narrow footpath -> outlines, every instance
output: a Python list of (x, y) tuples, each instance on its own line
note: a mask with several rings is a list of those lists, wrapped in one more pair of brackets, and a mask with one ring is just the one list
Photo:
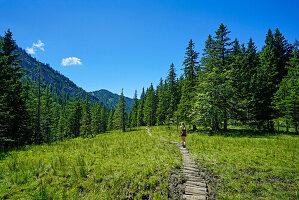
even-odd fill
[(146, 128), (149, 135), (149, 136), (157, 138), (161, 140), (169, 142), (172, 144), (176, 145), (180, 150), (183, 156), (183, 173), (187, 180), (184, 184), (183, 186), (184, 190), (183, 199), (188, 200), (206, 200), (207, 198), (207, 186), (204, 180), (200, 177), (199, 172), (198, 166), (195, 163), (193, 159), (189, 154), (189, 153), (188, 149), (183, 147), (180, 143), (153, 136), (150, 132), (148, 128)]

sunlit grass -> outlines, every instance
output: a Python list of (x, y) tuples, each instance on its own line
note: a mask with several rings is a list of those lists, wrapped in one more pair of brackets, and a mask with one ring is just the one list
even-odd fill
[(21, 151), (13, 151), (0, 162), (0, 198), (19, 199), (140, 199), (144, 198), (159, 199), (166, 199), (170, 198), (169, 184), (171, 173), (177, 173), (181, 167), (181, 156), (178, 149), (174, 146), (148, 136), (144, 128), (138, 130), (124, 133), (118, 132), (110, 132), (99, 135), (95, 138), (87, 139), (78, 138), (72, 140), (49, 145), (33, 146)]
[[(200, 167), (206, 171), (206, 178), (213, 192), (216, 193), (218, 199), (299, 199), (299, 140), (298, 136), (282, 135), (270, 135), (264, 134), (260, 136), (251, 134), (244, 135), (237, 130), (229, 132), (229, 136), (217, 135), (212, 136), (202, 130), (194, 133), (190, 133), (187, 138), (187, 145), (192, 156), (194, 156)], [(176, 127), (151, 127), (152, 134), (158, 136), (176, 141), (180, 141), (179, 135)]]

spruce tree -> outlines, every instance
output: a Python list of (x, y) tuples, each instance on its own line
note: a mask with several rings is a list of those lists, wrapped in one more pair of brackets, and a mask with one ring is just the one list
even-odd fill
[(213, 131), (219, 131), (219, 120), (220, 116), (219, 101), (219, 79), (220, 74), (219, 71), (219, 67), (217, 67), (218, 62), (215, 49), (216, 47), (216, 43), (213, 39), (211, 35), (209, 35), (205, 43), (205, 47), (203, 51), (203, 55), (201, 59), (201, 73), (198, 77), (197, 84), (197, 94), (195, 98), (192, 110), (192, 115), (194, 116), (194, 120), (201, 123), (201, 124), (206, 126), (210, 126)]
[(62, 110), (60, 114), (56, 131), (56, 140), (63, 141), (66, 137), (66, 119), (64, 110)]
[(101, 127), (101, 108), (100, 104), (97, 103), (93, 104), (93, 105), (91, 109), (91, 131), (92, 135), (96, 135), (100, 133)]
[(41, 68), (42, 67), (38, 66), (38, 73), (37, 90), (37, 99), (36, 112), (36, 116), (34, 136), (35, 143), (38, 144), (42, 143), (44, 140), (43, 136), (41, 132), (41, 99), (41, 86), (42, 82), (41, 77)]
[(82, 108), (81, 101), (79, 100), (75, 100), (77, 101), (73, 102), (73, 106), (71, 108), (69, 117), (68, 121), (69, 131), (70, 131), (69, 135), (73, 138), (79, 137), (80, 135), (80, 131), (82, 116)]
[(274, 98), (274, 106), (279, 110), (281, 114), (281, 118), (279, 119), (284, 119), (286, 120), (286, 124), (287, 126), (289, 122), (292, 123), (295, 129), (296, 134), (298, 134), (298, 125), (299, 117), (298, 119), (299, 107), (299, 93), (298, 95), (299, 87), (299, 57), (298, 44), (296, 41), (295, 46), (295, 48), (291, 56), (290, 60), (286, 63), (286, 67), (288, 71), (288, 74), (284, 77), (279, 86), (279, 90), (275, 93)]
[(231, 93), (229, 85), (227, 79), (228, 81), (229, 65), (229, 60), (230, 48), (231, 44), (230, 39), (228, 36), (229, 32), (226, 25), (221, 24), (216, 32), (215, 41), (215, 47), (216, 57), (218, 66), (218, 73), (220, 73), (220, 76), (218, 76), (217, 85), (217, 91), (219, 94), (219, 104), (217, 105), (220, 109), (222, 111), (220, 115), (223, 121), (223, 130), (227, 130), (228, 119), (229, 109), (229, 99), (231, 95)]
[(14, 141), (14, 145), (23, 145), (29, 142), (31, 138), (27, 134), (29, 133), (27, 129), (28, 125), (27, 123), (27, 119), (28, 114), (26, 110), (26, 103), (24, 98), (22, 94), (23, 90), (22, 85), (20, 79), (23, 75), (19, 66), (19, 60), (17, 60), (18, 55), (12, 53), (16, 48), (15, 42), (12, 37), (12, 33), (9, 29), (5, 34), (4, 38), (2, 38), (0, 45), (0, 111), (1, 115), (0, 124), (0, 140), (9, 140)]
[(115, 129), (121, 129), (124, 133), (125, 131), (126, 118), (125, 107), (125, 101), (123, 93), (123, 89), (122, 91), (118, 101), (117, 107), (114, 114), (113, 119), (113, 123), (115, 127)]
[(244, 85), (242, 93), (243, 93), (244, 100), (244, 105), (246, 108), (246, 121), (249, 123), (245, 123), (250, 125), (253, 123), (254, 119), (254, 106), (253, 95), (256, 91), (256, 88), (254, 84), (255, 80), (257, 76), (257, 70), (259, 66), (259, 59), (255, 44), (254, 43), (250, 37), (245, 53), (243, 75), (243, 79)]
[(110, 109), (108, 118), (107, 127), (108, 130), (113, 130), (114, 128), (113, 120), (114, 116), (114, 112), (115, 112), (113, 107), (110, 108), (112, 109)]
[(249, 67), (246, 66), (245, 49), (243, 49), (243, 45), (242, 44), (242, 49), (236, 37), (233, 46), (232, 51), (230, 55), (230, 64), (229, 69), (230, 67), (229, 78), (229, 86), (231, 90), (230, 105), (233, 105), (229, 107), (231, 119), (232, 119), (243, 122), (244, 123), (248, 122), (246, 113), (248, 105), (248, 100), (246, 99), (248, 92), (248, 88), (247, 84), (250, 83), (250, 79), (251, 77), (249, 73), (248, 72)]
[(128, 120), (129, 122), (129, 127), (136, 127), (137, 125), (137, 120), (138, 106), (137, 91), (135, 90), (134, 96), (133, 100), (134, 98), (134, 102), (129, 114)]
[(275, 84), (278, 85), (287, 74), (287, 62), (289, 61), (292, 51), (292, 47), (287, 41), (277, 27), (273, 36), (274, 41), (273, 42), (273, 46), (274, 56), (275, 58), (274, 62), (276, 66), (276, 70), (277, 72), (275, 78)]
[(152, 84), (151, 84), (149, 88), (147, 89), (146, 93), (146, 97), (144, 103), (144, 107), (143, 111), (144, 115), (144, 122), (146, 125), (151, 126), (155, 125), (156, 121), (156, 104), (157, 104), (156, 100), (156, 96), (155, 91)]
[(101, 109), (101, 115), (100, 128), (100, 132), (105, 132), (107, 129), (107, 119), (108, 121), (107, 114), (107, 109), (105, 105), (103, 105)]
[[(184, 67), (184, 79), (182, 89), (182, 95), (180, 100), (180, 104), (178, 106), (178, 113), (180, 118), (188, 123), (191, 123), (191, 117), (190, 119), (191, 110), (195, 94), (195, 89), (197, 66), (197, 62), (198, 54), (194, 49), (194, 44), (192, 40), (193, 39), (191, 39), (187, 48), (186, 47), (185, 59), (183, 63)], [(194, 123), (193, 124), (193, 128), (196, 129), (196, 127)]]
[(168, 74), (166, 81), (167, 85), (167, 91), (165, 88), (167, 95), (169, 101), (167, 102), (169, 103), (166, 115), (167, 120), (174, 120), (174, 114), (177, 109), (177, 107), (179, 103), (180, 98), (179, 95), (179, 91), (177, 79), (175, 71), (175, 67), (173, 63), (170, 66)]
[(146, 125), (144, 123), (144, 115), (143, 111), (144, 107), (145, 95), (144, 87), (142, 90), (142, 92), (140, 98), (138, 102), (137, 118), (137, 124), (138, 128), (140, 126)]
[(165, 124), (166, 116), (168, 108), (168, 104), (167, 87), (167, 83), (164, 84), (163, 81), (162, 77), (160, 80), (160, 84), (158, 86), (156, 92), (157, 90), (157, 96), (156, 94), (157, 99), (156, 118), (157, 125), (161, 125)]
[(91, 127), (91, 120), (90, 107), (89, 98), (88, 100), (89, 95), (87, 95), (85, 101), (85, 103), (83, 105), (82, 119), (81, 120), (80, 135), (83, 137), (87, 137), (92, 136)]
[(54, 120), (54, 106), (53, 100), (50, 93), (50, 88), (51, 87), (47, 86), (42, 96), (41, 103), (41, 134), (44, 139), (45, 142), (48, 143), (53, 142), (55, 139), (55, 131), (54, 127), (55, 125), (53, 120)]
[(265, 44), (261, 51), (259, 55), (259, 67), (258, 65), (256, 76), (253, 83), (255, 90), (253, 94), (254, 106), (253, 112), (255, 124), (258, 129), (267, 129), (273, 132), (274, 128), (272, 119), (273, 119), (275, 115), (275, 111), (272, 105), (271, 106), (273, 96), (276, 91), (276, 82), (275, 78), (277, 75), (277, 63), (275, 62), (274, 39), (271, 29), (269, 30), (266, 37)]

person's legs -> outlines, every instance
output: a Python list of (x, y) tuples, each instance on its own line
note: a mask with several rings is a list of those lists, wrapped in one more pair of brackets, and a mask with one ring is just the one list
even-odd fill
[(181, 137), (182, 141), (182, 145), (184, 146), (186, 142), (186, 136), (183, 136)]

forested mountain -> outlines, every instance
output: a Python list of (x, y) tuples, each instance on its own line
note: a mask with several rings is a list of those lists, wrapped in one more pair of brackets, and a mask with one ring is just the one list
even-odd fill
[[(40, 62), (27, 53), (25, 50), (17, 46), (17, 48), (14, 52), (14, 54), (19, 54), (18, 60), (19, 59), (21, 60), (20, 65), (23, 70), (24, 74), (23, 81), (29, 80), (38, 81), (38, 67), (40, 66), (41, 73), (40, 71), (42, 81), (44, 84), (44, 86), (51, 85), (51, 93), (57, 97), (64, 98), (68, 98), (77, 96), (78, 97), (84, 99), (86, 95), (86, 91), (79, 87), (73, 82), (68, 78), (59, 72), (49, 66), (51, 65)], [(89, 98), (92, 102), (96, 102), (99, 100), (105, 105), (109, 108), (116, 107), (118, 101), (119, 95), (103, 89), (97, 91), (91, 92)], [(126, 110), (128, 113), (133, 104), (133, 99), (125, 97), (126, 103)], [(0, 41), (2, 38), (0, 35)]]
[[(71, 80), (52, 68), (51, 68), (49, 64), (45, 64), (37, 60), (28, 54), (27, 54), (25, 50), (19, 47), (18, 46), (14, 53), (21, 55), (17, 58), (21, 60), (20, 65), (25, 75), (22, 80), (30, 80), (37, 81), (38, 77), (38, 68), (40, 65), (40, 71), (42, 82), (46, 85), (51, 85), (51, 92), (58, 97), (65, 98), (74, 97), (76, 96), (80, 98), (85, 98), (86, 94), (86, 91), (79, 87), (73, 82)], [(90, 97), (90, 100), (94, 102), (98, 102), (98, 99), (94, 97)]]
[[(23, 79), (25, 80), (29, 78), (36, 82), (38, 78), (38, 65), (41, 69), (41, 78), (45, 85), (51, 85), (51, 92), (60, 97), (67, 98), (76, 96), (83, 99), (86, 95), (86, 91), (79, 87), (73, 82), (68, 78), (59, 72), (50, 67), (50, 65), (40, 62), (27, 53), (23, 48), (17, 47), (14, 53), (21, 55), (17, 58), (21, 60), (20, 65), (23, 68), (25, 75)], [(115, 109), (118, 102), (119, 95), (104, 89), (103, 89), (89, 93), (91, 94), (89, 97), (92, 102), (96, 102), (99, 100), (106, 106), (111, 109), (112, 105)], [(126, 103), (126, 111), (129, 112), (133, 104), (133, 99), (125, 97)]]
[[(115, 94), (107, 90), (103, 89), (100, 90), (91, 92), (89, 92), (91, 97), (92, 96), (93, 96), (97, 98), (104, 104), (109, 108), (110, 108), (113, 106), (115, 109), (118, 102), (119, 96), (118, 94)], [(126, 112), (128, 113), (131, 109), (133, 105), (134, 101), (133, 99), (126, 97), (124, 97), (124, 98), (126, 102)]]

